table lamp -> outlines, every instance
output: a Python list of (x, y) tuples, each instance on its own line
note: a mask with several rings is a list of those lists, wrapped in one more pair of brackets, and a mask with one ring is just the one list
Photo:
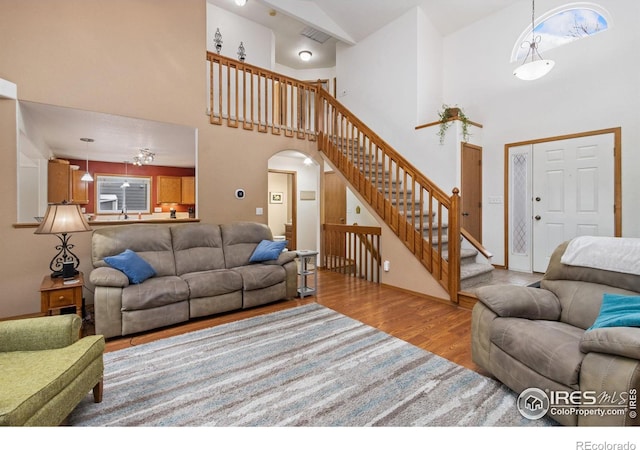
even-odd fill
[(75, 246), (69, 243), (69, 233), (91, 231), (91, 229), (80, 209), (80, 206), (76, 204), (71, 204), (64, 201), (61, 203), (49, 204), (44, 219), (33, 234), (54, 234), (60, 239), (61, 243), (54, 248), (59, 251), (54, 257), (49, 266), (52, 272), (51, 277), (72, 277), (78, 274), (79, 258), (71, 251)]

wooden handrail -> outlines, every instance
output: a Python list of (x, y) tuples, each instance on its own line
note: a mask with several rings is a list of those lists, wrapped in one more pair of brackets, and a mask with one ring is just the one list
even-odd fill
[(325, 91), (319, 90), (316, 95), (318, 142), (318, 147), (373, 208), (376, 212), (449, 293), (452, 301), (456, 302), (460, 284), (460, 211), (459, 192), (456, 188), (450, 197), (367, 126), (350, 111)]
[(328, 103), (346, 117), (361, 130), (367, 130), (367, 134), (375, 144), (382, 148), (385, 148), (388, 153), (404, 167), (417, 174), (417, 181), (424, 185), (428, 186), (436, 192), (438, 192), (441, 199), (448, 199), (447, 194), (425, 176), (407, 160), (390, 145), (388, 144), (374, 132), (369, 128), (349, 110), (345, 106), (341, 104), (327, 92), (319, 89), (318, 93), (322, 100)]
[(475, 248), (484, 256), (489, 259), (493, 257), (493, 254), (491, 253), (465, 229), (461, 227), (461, 235)]

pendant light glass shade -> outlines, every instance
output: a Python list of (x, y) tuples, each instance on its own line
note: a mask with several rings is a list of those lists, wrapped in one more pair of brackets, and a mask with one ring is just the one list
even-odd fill
[(81, 177), (81, 181), (89, 182), (93, 182), (94, 180), (89, 171), (88, 154), (88, 146), (90, 142), (94, 142), (94, 139), (90, 138), (80, 138), (80, 140), (86, 143), (86, 159), (85, 174)]
[(538, 79), (544, 76), (551, 71), (555, 64), (554, 60), (541, 59), (537, 60), (533, 60), (528, 63), (523, 64), (514, 70), (513, 74), (517, 77), (522, 80), (529, 81)]
[(120, 188), (124, 189), (130, 187), (130, 185), (127, 179), (126, 179), (128, 174), (127, 167), (127, 165), (128, 161), (125, 161), (125, 180), (120, 187)]

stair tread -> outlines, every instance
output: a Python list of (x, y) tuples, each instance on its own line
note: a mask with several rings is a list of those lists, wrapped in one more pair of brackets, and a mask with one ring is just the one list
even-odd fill
[[(478, 255), (478, 251), (476, 249), (462, 248), (460, 251), (460, 256), (461, 260), (474, 257)], [(443, 258), (448, 261), (448, 251), (444, 249), (443, 254)]]
[(461, 280), (465, 280), (473, 277), (492, 272), (494, 268), (491, 264), (481, 263), (474, 263), (470, 264), (466, 264), (461, 266)]

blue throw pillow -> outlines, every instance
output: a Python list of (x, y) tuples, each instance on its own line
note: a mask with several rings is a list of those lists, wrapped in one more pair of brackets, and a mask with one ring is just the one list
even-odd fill
[(254, 251), (250, 258), (250, 262), (259, 262), (272, 260), (276, 260), (288, 243), (288, 241), (278, 241), (262, 240), (258, 245)]
[(640, 327), (640, 296), (633, 296), (604, 293), (603, 300), (599, 314), (594, 323), (588, 330), (607, 327)]
[(156, 275), (155, 271), (151, 265), (133, 251), (128, 249), (117, 255), (104, 258), (104, 261), (110, 266), (123, 272), (129, 279), (132, 284), (139, 284), (147, 279)]

